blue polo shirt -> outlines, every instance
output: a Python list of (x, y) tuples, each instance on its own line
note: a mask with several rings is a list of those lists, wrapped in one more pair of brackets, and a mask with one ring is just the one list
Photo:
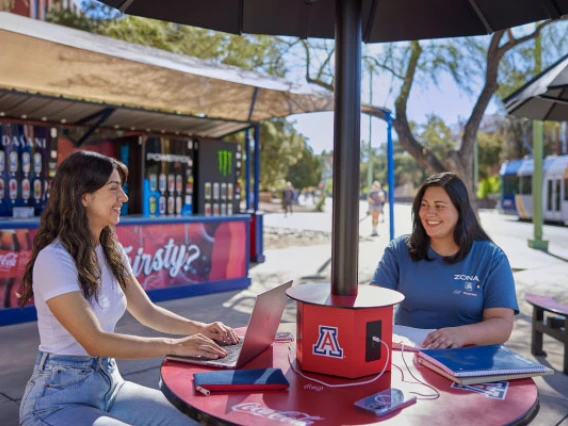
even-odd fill
[(452, 264), (444, 262), (443, 257), (429, 248), (428, 257), (435, 260), (431, 261), (422, 260), (415, 263), (411, 258), (409, 250), (405, 243), (406, 235), (393, 240), (387, 247), (370, 283), (395, 290), (404, 294), (405, 300), (398, 306), (395, 317), (395, 324), (418, 328), (430, 328), (434, 329), (472, 324), (482, 322), (483, 309), (496, 308), (512, 308), (516, 315), (519, 311), (512, 272), (506, 255), (500, 248), (490, 241), (475, 241), (468, 255), (459, 262)]

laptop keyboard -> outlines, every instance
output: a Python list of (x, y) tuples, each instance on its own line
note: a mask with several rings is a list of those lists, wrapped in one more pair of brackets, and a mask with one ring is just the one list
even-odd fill
[(235, 363), (240, 353), (243, 343), (244, 339), (241, 338), (238, 344), (232, 345), (221, 345), (227, 352), (227, 356), (223, 358), (216, 359), (214, 362), (224, 364), (230, 364)]

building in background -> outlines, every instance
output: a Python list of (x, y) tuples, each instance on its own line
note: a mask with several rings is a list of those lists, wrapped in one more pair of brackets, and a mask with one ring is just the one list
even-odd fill
[(0, 0), (0, 11), (6, 11), (23, 16), (44, 21), (46, 18), (50, 10), (55, 7), (62, 7), (67, 9), (71, 9), (74, 13), (78, 13), (81, 9), (81, 0), (12, 0)]

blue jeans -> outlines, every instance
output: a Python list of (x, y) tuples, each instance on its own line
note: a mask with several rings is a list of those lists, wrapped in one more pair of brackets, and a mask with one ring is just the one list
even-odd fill
[(170, 426), (193, 425), (197, 424), (169, 403), (160, 391), (141, 386), (124, 380), (119, 373), (115, 360), (111, 358), (71, 356), (48, 354), (40, 351), (31, 377), (26, 387), (20, 407), (20, 426), (48, 426), (77, 425), (116, 426), (121, 425), (150, 426), (164, 425)]

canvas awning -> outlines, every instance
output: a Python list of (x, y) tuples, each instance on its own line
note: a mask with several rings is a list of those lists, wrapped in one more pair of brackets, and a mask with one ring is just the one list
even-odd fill
[[(19, 16), (0, 12), (0, 45), (3, 49), (0, 64), (0, 117), (62, 123), (66, 124), (95, 125), (99, 127), (150, 132), (175, 132), (204, 137), (219, 137), (248, 127), (249, 123), (292, 114), (333, 110), (333, 100), (331, 94), (317, 92), (307, 85), (300, 85), (264, 74), (172, 53)], [(364, 113), (373, 110), (380, 115), (382, 108), (363, 106)]]

